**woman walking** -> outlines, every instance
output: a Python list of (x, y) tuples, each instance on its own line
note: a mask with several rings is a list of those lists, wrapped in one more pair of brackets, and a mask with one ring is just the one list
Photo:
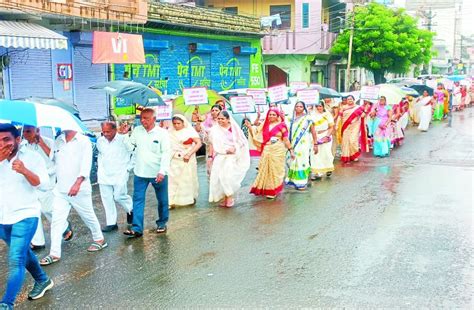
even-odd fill
[(288, 137), (288, 130), (280, 110), (276, 108), (270, 108), (263, 124), (256, 132), (250, 131), (256, 145), (260, 148), (261, 154), (261, 158), (258, 167), (258, 174), (250, 192), (256, 195), (264, 195), (269, 199), (273, 199), (282, 191), (285, 175), (285, 159), (287, 150), (290, 151), (291, 158), (294, 159), (295, 155)]
[(212, 162), (212, 167), (210, 173), (209, 202), (220, 202), (220, 207), (233, 207), (235, 203), (234, 196), (240, 187), (243, 180), (250, 166), (250, 155), (247, 140), (239, 125), (232, 119), (227, 111), (221, 111), (217, 117), (217, 125), (213, 126), (210, 132), (209, 138), (210, 144), (210, 159)]
[(303, 102), (300, 101), (295, 104), (292, 118), (290, 122), (289, 138), (295, 157), (294, 159), (289, 158), (289, 168), (285, 183), (293, 186), (298, 190), (305, 190), (307, 186), (311, 172), (310, 159), (311, 153), (318, 153), (317, 136), (313, 123), (313, 118), (309, 115), (306, 107)]
[(321, 178), (325, 173), (327, 177), (330, 177), (334, 170), (334, 155), (332, 151), (334, 124), (334, 120), (331, 112), (325, 110), (325, 107), (321, 104), (315, 105), (315, 110), (313, 113), (315, 130), (318, 136), (317, 142), (318, 146), (318, 150), (317, 154), (312, 153), (310, 157), (311, 165), (312, 179)]
[(382, 96), (372, 110), (369, 115), (371, 119), (369, 123), (370, 128), (369, 130), (373, 135), (373, 152), (374, 156), (379, 157), (384, 157), (389, 156), (390, 152), (391, 142), (391, 124), (392, 112), (390, 106), (387, 107), (386, 98)]
[(211, 130), (217, 123), (217, 118), (219, 114), (223, 109), (222, 105), (216, 104), (211, 107), (210, 113), (209, 111), (204, 117), (204, 120), (201, 124), (201, 118), (197, 109), (193, 115), (193, 122), (195, 122), (195, 129), (198, 133), (201, 140), (206, 146), (207, 170), (208, 175), (210, 174), (210, 170), (212, 162), (210, 159), (209, 144), (210, 146), (209, 135)]
[(420, 122), (418, 128), (419, 130), (424, 132), (428, 131), (429, 127), (432, 117), (432, 104), (434, 99), (430, 96), (429, 95), (427, 91), (425, 90), (422, 97), (420, 98), (418, 103), (416, 103), (420, 106), (419, 108), (419, 112)]
[(345, 163), (352, 161), (357, 161), (362, 151), (360, 150), (367, 151), (367, 138), (365, 124), (364, 120), (365, 114), (364, 106), (357, 106), (353, 96), (349, 94), (346, 105), (341, 108), (338, 132), (338, 138), (341, 142), (341, 148), (342, 152), (341, 157), (341, 161)]
[(170, 165), (169, 180), (169, 201), (170, 207), (179, 206), (191, 205), (195, 203), (198, 196), (199, 185), (198, 184), (196, 152), (200, 149), (202, 144), (198, 134), (183, 115), (173, 115), (172, 122), (172, 126), (169, 130), (172, 153), (172, 157)]
[(444, 109), (444, 102), (445, 94), (443, 88), (443, 84), (438, 82), (437, 87), (437, 88), (434, 93), (434, 97), (436, 100), (434, 108), (433, 119), (434, 120), (441, 120), (443, 119)]

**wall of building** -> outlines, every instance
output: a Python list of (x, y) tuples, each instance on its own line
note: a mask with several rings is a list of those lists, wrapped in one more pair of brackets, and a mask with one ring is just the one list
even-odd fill
[(288, 82), (310, 82), (311, 70), (311, 59), (304, 55), (264, 55), (264, 61), (265, 65), (274, 65), (278, 67), (284, 71), (288, 74)]

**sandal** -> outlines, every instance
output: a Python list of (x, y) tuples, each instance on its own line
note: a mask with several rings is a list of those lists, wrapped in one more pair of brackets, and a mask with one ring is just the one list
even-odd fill
[(227, 198), (224, 198), (220, 204), (218, 205), (221, 207), (226, 207), (227, 205)]
[(231, 198), (227, 200), (226, 207), (227, 207), (229, 208), (234, 206), (235, 204), (235, 200)]
[(166, 226), (164, 227), (159, 227), (156, 229), (156, 233), (159, 234), (165, 233), (167, 232), (167, 228)]
[(97, 252), (107, 247), (108, 245), (106, 241), (104, 240), (102, 243), (96, 242), (95, 241), (91, 244), (87, 250), (89, 252)]
[(123, 232), (123, 234), (128, 236), (130, 238), (137, 238), (142, 237), (143, 234), (138, 232), (136, 232), (130, 229), (131, 230), (127, 230)]
[(59, 261), (61, 259), (50, 255), (48, 255), (39, 261), (41, 266), (45, 266), (50, 265)]
[(69, 241), (73, 238), (74, 234), (74, 233), (72, 229), (71, 224), (72, 223), (68, 222), (68, 225), (62, 236), (64, 241)]
[(276, 196), (267, 195), (266, 198), (271, 200), (276, 198)]

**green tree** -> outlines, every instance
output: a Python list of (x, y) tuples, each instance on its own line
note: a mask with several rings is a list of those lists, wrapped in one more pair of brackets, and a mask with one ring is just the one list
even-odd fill
[[(367, 6), (355, 6), (353, 47), (352, 56), (352, 65), (367, 69), (373, 72), (376, 84), (385, 82), (384, 73), (407, 73), (413, 64), (418, 65), (429, 62), (432, 56), (431, 48), (433, 44), (432, 40), (434, 33), (418, 28), (416, 19), (410, 16), (402, 9), (392, 9), (376, 3), (371, 3)], [(338, 36), (331, 50), (331, 54), (348, 56), (350, 30), (346, 30)]]

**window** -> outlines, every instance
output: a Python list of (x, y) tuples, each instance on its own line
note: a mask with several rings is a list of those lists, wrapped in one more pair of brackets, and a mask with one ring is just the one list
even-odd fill
[(291, 5), (271, 5), (270, 8), (270, 15), (274, 15), (279, 14), (281, 19), (281, 25), (277, 26), (277, 28), (283, 29), (287, 29), (291, 28)]
[(309, 28), (309, 3), (303, 3), (302, 10), (302, 28)]
[(233, 14), (236, 15), (238, 14), (238, 7), (225, 7), (223, 10), (227, 13)]

